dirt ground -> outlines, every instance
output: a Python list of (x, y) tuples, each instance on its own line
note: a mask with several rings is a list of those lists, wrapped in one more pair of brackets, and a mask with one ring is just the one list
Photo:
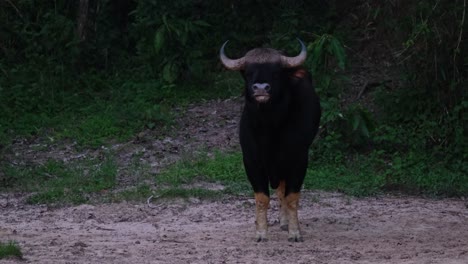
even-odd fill
[(465, 201), (452, 199), (434, 200), (411, 197), (386, 196), (360, 199), (334, 193), (304, 192), (299, 213), (305, 241), (297, 243), (288, 242), (286, 232), (280, 230), (278, 222), (278, 203), (273, 199), (269, 213), (269, 242), (254, 243), (254, 200), (247, 198), (226, 198), (216, 201), (204, 201), (196, 199), (163, 201), (154, 201), (155, 209), (143, 204), (128, 203), (88, 205), (60, 208), (24, 205), (20, 198), (1, 198), (0, 237), (4, 240), (16, 240), (24, 252), (24, 260), (8, 259), (0, 263), (445, 263), (468, 263), (468, 210)]

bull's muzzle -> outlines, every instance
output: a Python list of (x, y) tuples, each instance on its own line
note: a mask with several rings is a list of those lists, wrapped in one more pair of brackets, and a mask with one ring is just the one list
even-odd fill
[(271, 86), (267, 83), (256, 83), (252, 85), (253, 96), (257, 102), (262, 103), (269, 101), (270, 97), (269, 91), (271, 90)]

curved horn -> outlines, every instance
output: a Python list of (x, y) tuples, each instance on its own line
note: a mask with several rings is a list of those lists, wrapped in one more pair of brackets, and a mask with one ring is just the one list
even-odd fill
[(299, 66), (305, 62), (307, 55), (307, 50), (303, 42), (298, 38), (297, 39), (301, 45), (301, 50), (300, 54), (294, 57), (281, 56), (283, 67), (290, 68), (296, 67)]
[(228, 39), (222, 46), (220, 50), (220, 59), (222, 63), (227, 69), (232, 70), (240, 70), (244, 68), (245, 61), (244, 57), (237, 59), (229, 59), (225, 54), (224, 50), (225, 46), (229, 41)]

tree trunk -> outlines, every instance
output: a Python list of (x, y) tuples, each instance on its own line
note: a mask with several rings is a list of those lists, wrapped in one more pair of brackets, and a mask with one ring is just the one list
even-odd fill
[(88, 18), (89, 4), (89, 0), (80, 0), (78, 9), (77, 20), (77, 31), (78, 39), (81, 41), (85, 41), (87, 37), (87, 28)]

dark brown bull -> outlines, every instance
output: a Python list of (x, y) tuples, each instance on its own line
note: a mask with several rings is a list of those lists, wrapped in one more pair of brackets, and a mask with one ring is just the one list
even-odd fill
[(295, 57), (289, 57), (274, 49), (260, 48), (251, 50), (243, 57), (239, 59), (229, 59), (225, 54), (224, 49), (227, 43), (223, 44), (220, 50), (220, 60), (227, 69), (240, 71), (245, 81), (245, 103), (241, 119), (239, 132), (245, 170), (255, 194), (256, 206), (256, 241), (267, 241), (267, 210), (269, 206), (269, 185), (276, 191), (280, 201), (280, 224), (282, 229), (289, 232), (288, 240), (298, 242), (303, 240), (300, 231), (297, 210), (299, 202), (299, 195), (306, 172), (308, 161), (308, 150), (318, 130), (321, 113), (319, 99), (314, 90), (310, 74), (301, 65), (305, 61), (307, 54), (304, 44), (299, 40), (302, 48), (300, 54)]

